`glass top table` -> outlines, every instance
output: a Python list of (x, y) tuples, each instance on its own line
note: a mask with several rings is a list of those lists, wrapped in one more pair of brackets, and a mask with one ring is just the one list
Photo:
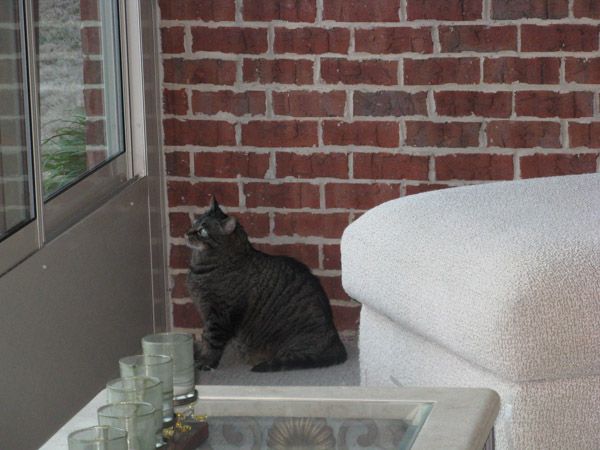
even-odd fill
[[(331, 399), (310, 401), (302, 400), (261, 400), (262, 413), (271, 415), (231, 415), (232, 405), (227, 402), (223, 402), (224, 411), (214, 415), (208, 414), (204, 420), (209, 424), (209, 437), (200, 448), (223, 448), (271, 449), (304, 448), (331, 449), (337, 448), (350, 449), (410, 449), (433, 406), (430, 402), (417, 403), (397, 401), (340, 401)], [(201, 412), (206, 411), (201, 403), (197, 409)]]
[[(347, 449), (359, 448), (380, 449), (482, 449), (486, 443), (499, 409), (499, 396), (490, 389), (460, 388), (339, 387), (296, 387), (204, 386), (198, 385), (198, 399), (194, 404), (178, 408), (178, 412), (203, 416), (208, 424), (209, 438), (202, 444), (201, 449), (280, 449), (288, 448)], [(72, 431), (96, 424), (96, 409), (106, 403), (106, 393), (102, 391), (54, 436), (41, 449), (67, 449), (67, 435)]]

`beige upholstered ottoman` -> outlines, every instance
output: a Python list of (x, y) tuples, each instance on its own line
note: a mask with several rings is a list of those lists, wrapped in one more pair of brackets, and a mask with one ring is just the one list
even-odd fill
[(369, 211), (346, 229), (342, 241), (342, 273), (344, 287), (349, 295), (363, 304), (359, 339), (362, 384), (369, 385), (444, 386), (472, 386), (493, 388), (500, 394), (503, 405), (496, 424), (497, 448), (534, 449), (569, 449), (600, 448), (600, 272), (600, 175), (592, 174), (486, 184), (431, 192), (391, 201)]

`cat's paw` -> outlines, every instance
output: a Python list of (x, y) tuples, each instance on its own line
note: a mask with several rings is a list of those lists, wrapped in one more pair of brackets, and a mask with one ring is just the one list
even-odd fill
[(257, 372), (274, 372), (282, 370), (282, 362), (276, 359), (272, 360), (264, 361), (252, 367), (250, 371)]
[(210, 362), (206, 360), (202, 359), (198, 359), (200, 360), (195, 360), (195, 367), (197, 370), (201, 370), (206, 371), (216, 369), (218, 365), (218, 362)]

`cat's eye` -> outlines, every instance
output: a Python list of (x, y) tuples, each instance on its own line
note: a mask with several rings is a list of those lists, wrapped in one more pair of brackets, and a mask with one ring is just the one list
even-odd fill
[(201, 228), (200, 231), (200, 235), (204, 237), (207, 237), (208, 235), (209, 234), (207, 229), (205, 228)]

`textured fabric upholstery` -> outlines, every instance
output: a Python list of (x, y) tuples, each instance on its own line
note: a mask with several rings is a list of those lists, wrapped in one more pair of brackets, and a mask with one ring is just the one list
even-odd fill
[(425, 193), (387, 202), (364, 214), (345, 230), (341, 245), (343, 286), (349, 295), (363, 304), (359, 340), (362, 384), (383, 385), (488, 387), (497, 391), (501, 398), (501, 410), (495, 425), (498, 449), (600, 449), (600, 329), (600, 175), (592, 174), (485, 184)]
[(345, 230), (341, 244), (343, 287), (351, 297), (385, 315), (404, 328), (425, 337), (467, 360), (511, 381), (598, 375), (600, 369), (600, 175), (592, 174), (486, 184), (431, 192), (390, 201), (366, 213)]
[(501, 396), (501, 409), (495, 424), (496, 449), (500, 450), (581, 449), (600, 449), (600, 434), (597, 430), (600, 422), (600, 376), (571, 378), (513, 383), (469, 362), (425, 338), (397, 326), (393, 321), (363, 305), (360, 321), (360, 350), (361, 384), (372, 386), (392, 386), (481, 387), (494, 389)]

